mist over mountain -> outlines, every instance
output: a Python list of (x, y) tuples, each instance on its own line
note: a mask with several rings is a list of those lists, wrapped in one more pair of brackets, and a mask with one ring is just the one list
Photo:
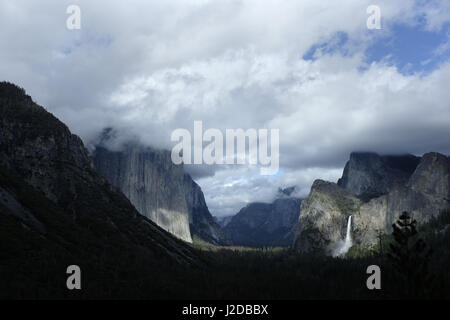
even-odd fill
[(295, 189), (294, 187), (279, 190), (277, 198), (271, 203), (250, 203), (239, 211), (236, 215), (232, 216), (229, 222), (224, 225), (224, 231), (227, 237), (232, 241), (233, 245), (249, 246), (253, 247), (274, 246), (290, 246), (293, 242), (296, 225), (300, 211), (301, 199), (291, 196)]
[(394, 188), (398, 187), (406, 183), (420, 162), (421, 158), (412, 155), (394, 156), (380, 156), (376, 153), (360, 152), (354, 152), (350, 154), (350, 159), (346, 164), (342, 176), (337, 183), (341, 187), (362, 198), (368, 200), (387, 193)]
[(214, 218), (215, 220), (219, 225), (222, 229), (223, 228), (232, 220), (233, 216), (233, 215), (229, 216), (215, 217)]
[(202, 190), (183, 169), (183, 165), (176, 165), (172, 163), (170, 151), (143, 146), (136, 142), (128, 142), (114, 146), (117, 151), (111, 151), (107, 148), (114, 143), (112, 129), (105, 129), (102, 134), (99, 144), (95, 146), (93, 154), (95, 168), (113, 185), (120, 189), (141, 214), (149, 218), (161, 227), (184, 241), (192, 242), (194, 236), (211, 243), (218, 244), (225, 241), (223, 232), (213, 219), (206, 204)]

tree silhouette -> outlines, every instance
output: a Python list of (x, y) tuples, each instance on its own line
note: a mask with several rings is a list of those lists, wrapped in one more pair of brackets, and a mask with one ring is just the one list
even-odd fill
[(422, 297), (426, 297), (428, 292), (429, 284), (432, 280), (428, 273), (428, 265), (432, 254), (432, 250), (428, 248), (423, 239), (419, 238), (416, 226), (417, 222), (409, 216), (408, 212), (403, 212), (397, 221), (393, 225), (393, 235), (395, 242), (390, 244), (390, 250), (388, 257), (396, 271), (402, 293), (406, 298)]

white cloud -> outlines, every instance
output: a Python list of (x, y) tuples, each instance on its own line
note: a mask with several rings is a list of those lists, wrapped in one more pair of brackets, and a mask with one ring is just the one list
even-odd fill
[[(88, 142), (104, 127), (113, 126), (154, 146), (171, 148), (170, 132), (178, 127), (192, 129), (194, 120), (203, 120), (205, 128), (280, 128), (281, 174), (271, 178), (260, 177), (254, 167), (190, 168), (197, 176), (208, 175), (199, 180), (214, 214), (235, 213), (241, 204), (251, 201), (271, 199), (279, 186), (299, 185), (303, 196), (308, 194), (310, 185), (315, 178), (336, 180), (350, 152), (354, 150), (370, 150), (386, 153), (412, 152), (418, 154), (431, 150), (449, 153), (450, 116), (448, 83), (450, 79), (450, 63), (445, 63), (427, 75), (418, 74), (406, 75), (382, 62), (366, 65), (364, 61), (364, 51), (375, 39), (384, 38), (388, 41), (395, 23), (417, 25), (423, 17), (426, 30), (439, 31), (450, 19), (448, 2), (443, 1), (421, 2), (380, 0), (383, 32), (377, 33), (366, 29), (366, 8), (372, 1), (351, 0), (337, 1), (217, 0), (128, 1), (114, 4), (108, 1), (74, 1), (82, 10), (82, 30), (69, 32), (65, 26), (67, 3), (49, 0), (36, 2), (7, 0), (0, 3), (0, 73), (5, 80), (13, 81), (24, 87), (33, 98), (67, 123), (72, 130)], [(301, 59), (312, 45), (327, 43), (329, 52), (316, 53), (314, 61)], [(338, 36), (347, 35), (348, 40), (341, 49)]]

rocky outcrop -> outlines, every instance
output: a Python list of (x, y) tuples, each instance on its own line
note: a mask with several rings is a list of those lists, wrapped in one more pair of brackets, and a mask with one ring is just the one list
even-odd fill
[(343, 188), (365, 200), (367, 200), (387, 193), (394, 188), (405, 184), (419, 163), (420, 158), (411, 155), (395, 156), (383, 156), (373, 153), (351, 153), (349, 161), (346, 163), (342, 177), (338, 181), (338, 185)]
[(209, 211), (205, 201), (204, 195), (200, 187), (188, 174), (184, 174), (184, 190), (187, 208), (188, 208), (189, 224), (191, 233), (193, 237), (197, 236), (199, 238), (210, 243), (218, 245), (228, 244), (228, 242), (223, 231), (214, 219)]
[(69, 179), (75, 173), (91, 182), (101, 183), (101, 179), (91, 173), (93, 166), (87, 150), (78, 136), (72, 134), (67, 127), (51, 114), (41, 107), (35, 104), (25, 92), (11, 84), (0, 83), (1, 106), (0, 155), (0, 164), (7, 169), (23, 178), (26, 182), (44, 193), (46, 197), (56, 202), (68, 205), (73, 201), (76, 194), (76, 181)]
[(106, 148), (104, 138), (102, 144), (98, 145), (93, 153), (95, 168), (113, 185), (120, 189), (134, 205), (140, 213), (147, 217), (163, 228), (184, 241), (192, 242), (192, 237), (195, 235), (206, 241), (216, 244), (223, 242), (224, 238), (223, 232), (213, 219), (208, 209), (201, 189), (183, 169), (183, 165), (175, 165), (171, 160), (170, 151), (144, 147), (136, 143), (129, 143), (122, 146), (120, 151), (111, 151)]
[(387, 196), (387, 229), (390, 233), (392, 224), (402, 211), (407, 211), (420, 223), (427, 222), (432, 216), (436, 216), (441, 212), (450, 208), (450, 163), (449, 158), (444, 155), (437, 153), (426, 153), (422, 158), (417, 168), (412, 175), (406, 185), (392, 190)]
[(118, 187), (142, 215), (146, 216), (168, 232), (187, 242), (192, 242), (189, 226), (189, 215), (184, 191), (183, 168), (172, 163), (169, 152), (164, 150), (157, 150), (150, 148), (143, 148), (135, 144), (123, 145), (123, 151), (112, 152), (98, 145), (93, 155), (95, 168), (114, 186)]
[(337, 184), (320, 180), (316, 180), (313, 184), (310, 194), (306, 200), (302, 201), (294, 245), (299, 250), (305, 252), (312, 252), (323, 251), (330, 254), (335, 250), (339, 240), (345, 238), (345, 228), (347, 221), (349, 215), (354, 215), (359, 209), (361, 205), (361, 201), (350, 193), (344, 189), (340, 188)]
[(436, 153), (429, 153), (420, 158), (412, 156), (380, 156), (370, 153), (352, 153), (350, 160), (346, 164), (343, 175), (337, 184), (319, 180), (315, 181), (307, 199), (302, 202), (300, 214), (293, 246), (301, 252), (307, 252), (320, 250), (330, 255), (345, 235), (347, 217), (352, 215), (352, 231), (353, 243), (365, 247), (370, 247), (376, 244), (380, 233), (392, 232), (392, 224), (400, 215), (403, 211), (407, 211), (420, 223), (428, 221), (432, 216), (436, 216), (444, 210), (450, 208), (449, 198), (450, 186), (449, 174), (450, 166), (449, 157)]
[(302, 200), (297, 198), (289, 197), (285, 194), (280, 194), (280, 198), (271, 203), (250, 203), (239, 211), (224, 228), (225, 233), (234, 245), (240, 245), (256, 247), (267, 246), (290, 246), (294, 237), (296, 224), (299, 214), (300, 205)]

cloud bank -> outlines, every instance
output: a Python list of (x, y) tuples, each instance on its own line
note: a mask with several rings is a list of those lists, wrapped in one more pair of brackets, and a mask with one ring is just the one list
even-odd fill
[[(88, 144), (106, 127), (114, 127), (127, 136), (137, 136), (144, 144), (170, 149), (175, 144), (169, 140), (171, 132), (179, 127), (192, 130), (194, 120), (202, 120), (205, 128), (231, 129), (280, 128), (280, 172), (274, 177), (262, 177), (254, 166), (192, 166), (187, 168), (202, 187), (213, 215), (235, 214), (248, 201), (271, 201), (279, 187), (299, 186), (299, 196), (306, 196), (314, 179), (337, 180), (350, 151), (360, 150), (384, 153), (411, 153), (419, 155), (432, 150), (450, 154), (450, 91), (449, 33), (450, 5), (447, 1), (377, 1), (382, 17), (382, 30), (366, 30), (367, 6), (375, 3), (357, 0), (335, 1), (308, 1), (242, 0), (130, 1), (113, 4), (107, 1), (8, 1), (0, 3), (0, 74), (2, 79), (18, 83), (38, 102), (61, 119)], [(79, 5), (82, 13), (81, 30), (66, 30), (66, 9), (69, 4)], [(414, 43), (415, 31), (436, 37), (436, 43)], [(405, 47), (405, 42), (415, 49), (407, 55), (394, 56)], [(379, 54), (380, 44), (388, 48), (388, 54)], [(425, 60), (421, 54), (426, 49), (430, 51)], [(398, 25), (409, 33), (399, 33)]]

